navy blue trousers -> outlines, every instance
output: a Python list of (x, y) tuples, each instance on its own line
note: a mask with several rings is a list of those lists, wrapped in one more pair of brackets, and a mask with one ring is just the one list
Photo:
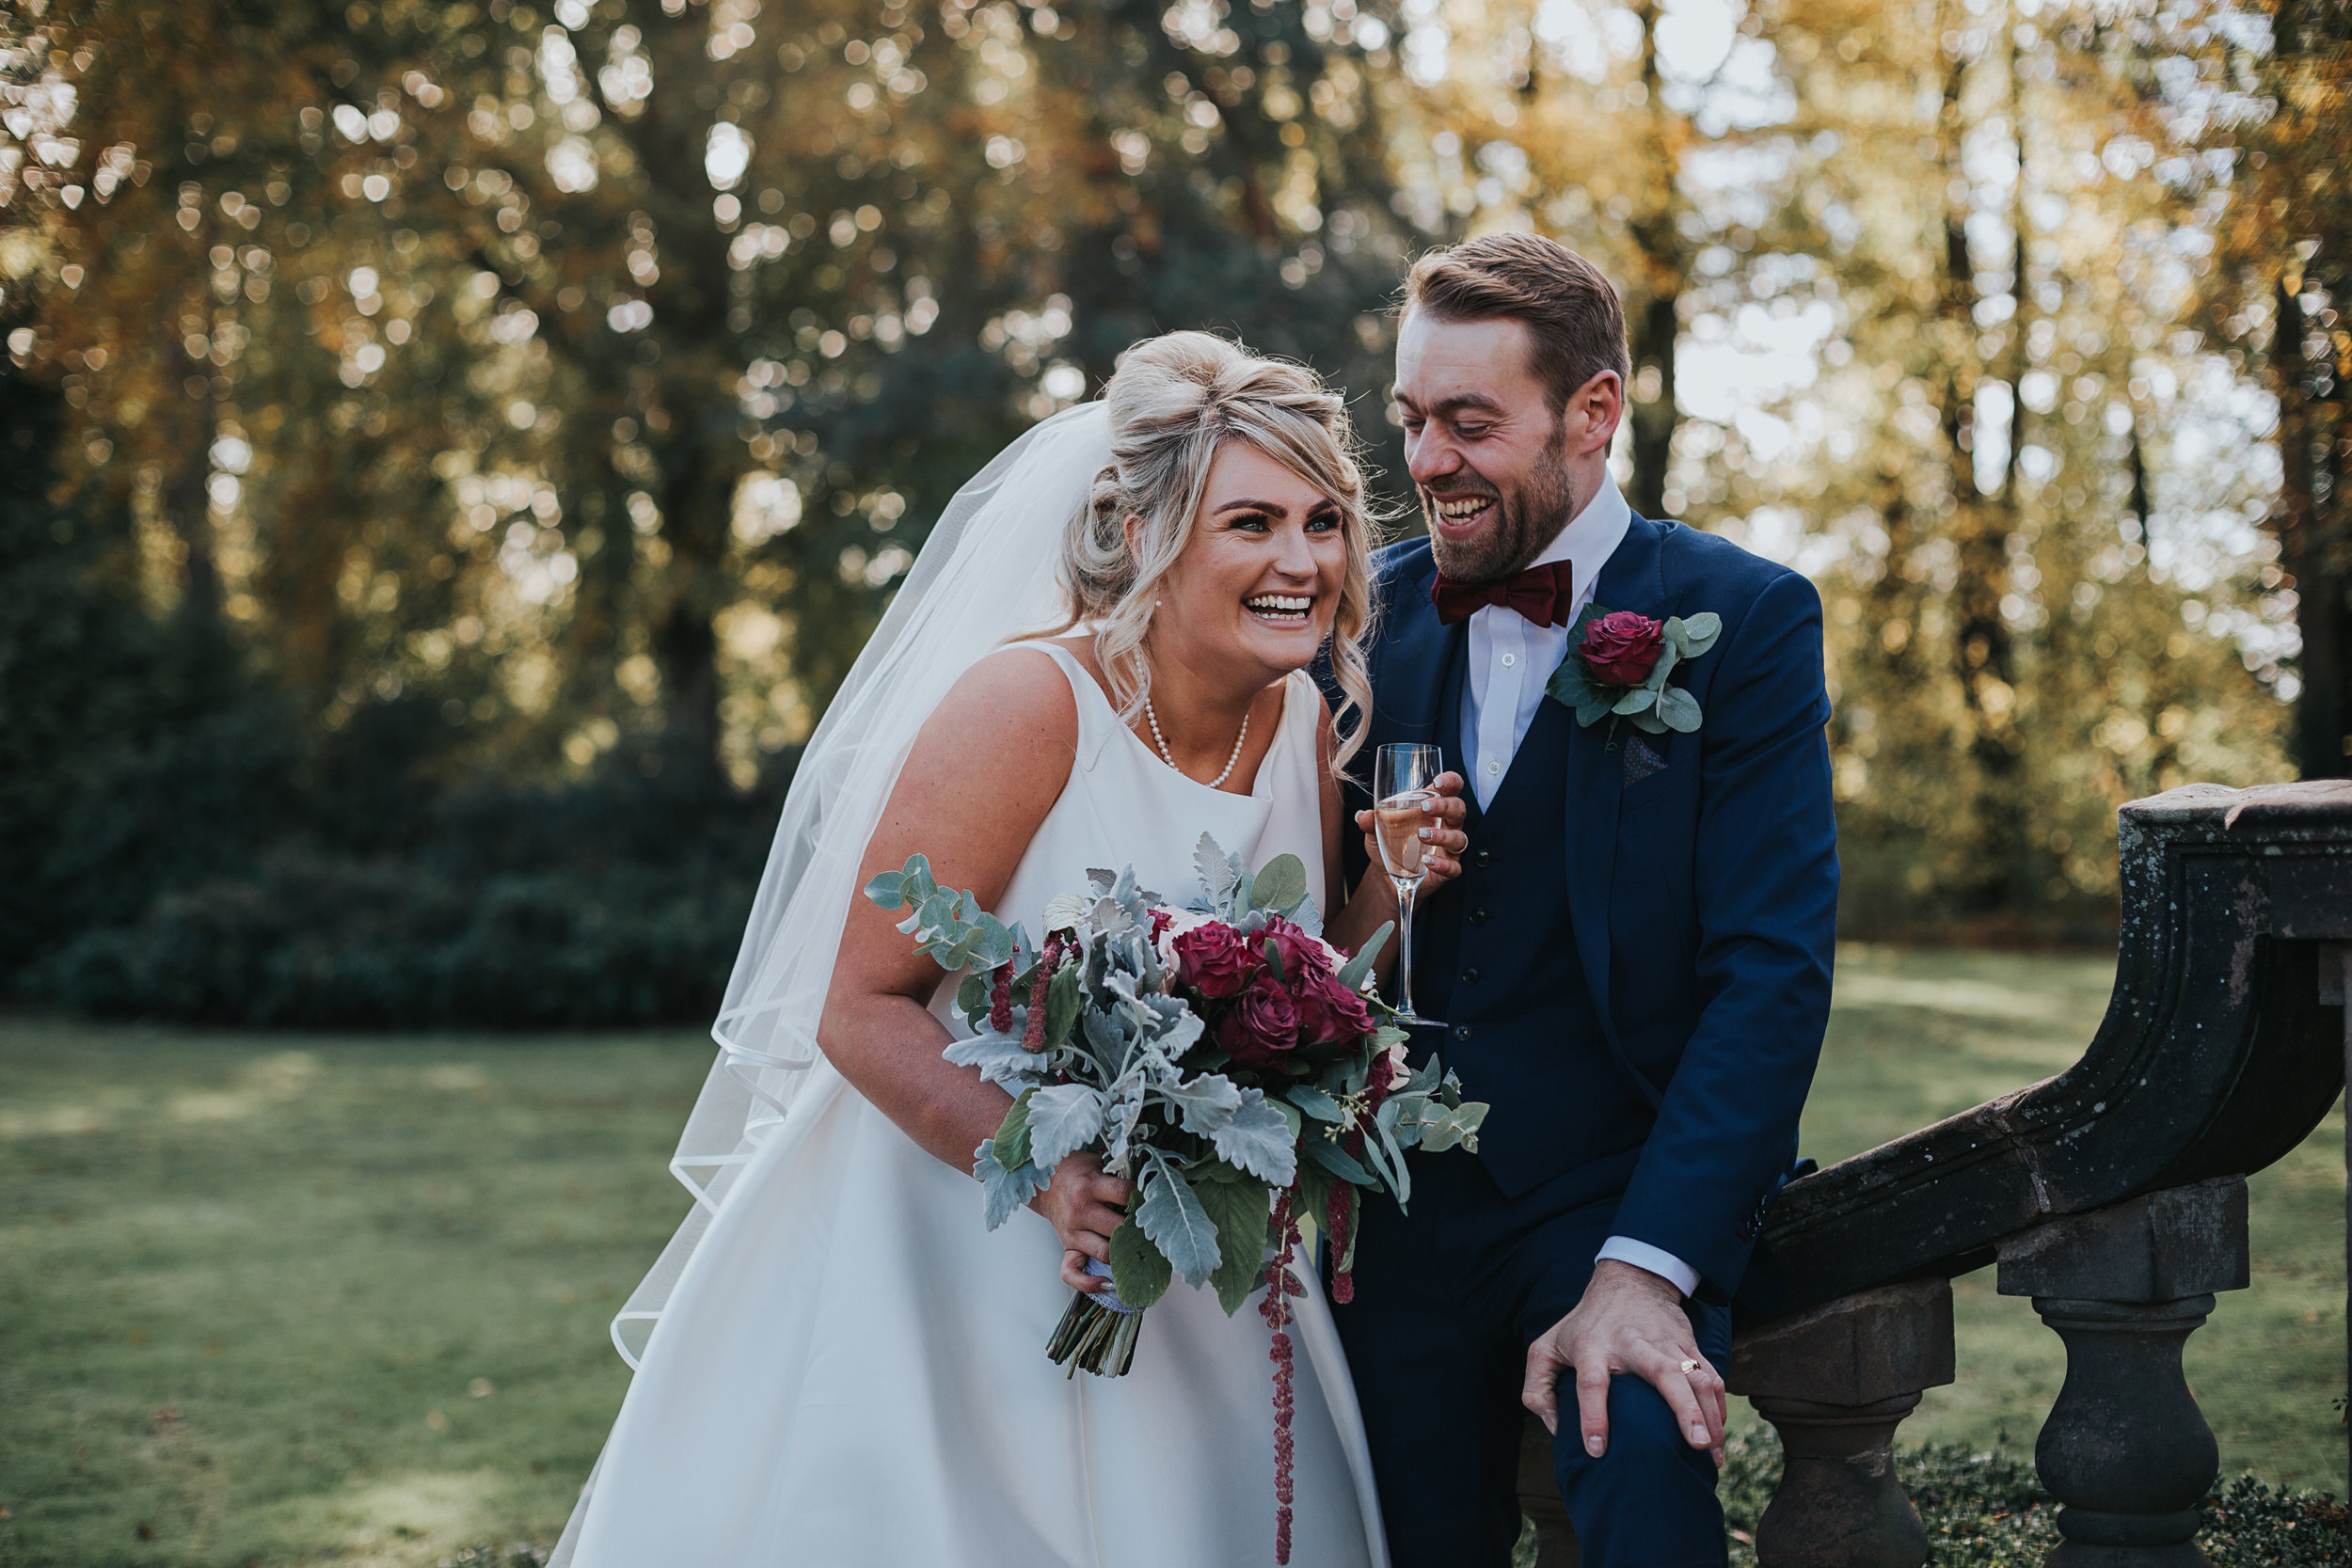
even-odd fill
[[(1364, 1204), (1357, 1249), (1355, 1301), (1333, 1311), (1355, 1374), (1394, 1568), (1505, 1568), (1521, 1523), (1516, 1483), (1526, 1411), (1520, 1402), (1527, 1347), (1580, 1302), (1617, 1208), (1617, 1196), (1591, 1198), (1597, 1171), (1580, 1168), (1518, 1199), (1505, 1199), (1476, 1158), (1455, 1150), (1413, 1160), (1409, 1213), (1384, 1197)], [(1558, 1381), (1559, 1428), (1552, 1447), (1555, 1475), (1587, 1568), (1677, 1568), (1725, 1563), (1726, 1545), (1711, 1456), (1689, 1444), (1665, 1401), (1641, 1378), (1621, 1374), (1611, 1380), (1608, 1452), (1595, 1460), (1582, 1449), (1572, 1373)], [(1730, 1308), (1686, 1302), (1700, 1351), (1719, 1370), (1726, 1364)]]

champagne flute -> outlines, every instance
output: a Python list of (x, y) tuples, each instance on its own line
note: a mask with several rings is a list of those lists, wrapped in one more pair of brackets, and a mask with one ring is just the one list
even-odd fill
[(1442, 1027), (1441, 1022), (1419, 1017), (1412, 1005), (1412, 915), (1418, 890), (1424, 878), (1426, 846), (1420, 831), (1438, 820), (1424, 808), (1437, 793), (1431, 786), (1444, 768), (1440, 748), (1426, 744), (1395, 743), (1380, 745), (1375, 754), (1374, 785), (1375, 828), (1382, 862), (1397, 892), (1399, 978), (1395, 1022), (1410, 1027)]

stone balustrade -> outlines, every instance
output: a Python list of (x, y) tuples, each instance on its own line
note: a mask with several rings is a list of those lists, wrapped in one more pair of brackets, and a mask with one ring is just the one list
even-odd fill
[[(2067, 1378), (2036, 1442), (2037, 1473), (2062, 1506), (2051, 1568), (2200, 1568), (2198, 1508), (2217, 1474), (2218, 1451), (2180, 1370), (2185, 1340), (2249, 1274), (2246, 1177), (2278, 1160), (2312, 1132), (2342, 1090), (2352, 1048), (2352, 781), (2317, 781), (2239, 791), (2193, 784), (2126, 806), (2120, 818), (2122, 904), (2118, 976), (2106, 1016), (2081, 1060), (2067, 1071), (1788, 1184), (1767, 1223), (1756, 1275), (1777, 1293), (1762, 1314), (1742, 1314), (1725, 1378), (1781, 1434), (1785, 1471), (1755, 1541), (1763, 1568), (1918, 1568), (1929, 1542), (1893, 1465), (1896, 1432), (1928, 1389), (1956, 1380), (1949, 1278), (1993, 1264), (2001, 1293), (2026, 1296), (2067, 1348)], [(1579, 1560), (1551, 1478), (1548, 1435), (1531, 1419), (1519, 1481), (1546, 1568)]]

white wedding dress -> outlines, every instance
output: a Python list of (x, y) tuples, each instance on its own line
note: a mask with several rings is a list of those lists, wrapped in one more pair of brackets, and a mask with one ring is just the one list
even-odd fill
[[(730, 1187), (675, 1284), (559, 1558), (576, 1568), (1233, 1568), (1273, 1562), (1275, 1513), (1269, 1331), (1252, 1303), (1228, 1319), (1211, 1291), (1176, 1284), (1149, 1312), (1128, 1376), (1071, 1378), (1045, 1357), (1046, 1340), (1069, 1302), (1056, 1233), (1031, 1210), (986, 1231), (977, 1183), (927, 1154), (821, 1059)], [(1195, 893), (1194, 847), (1203, 831), (1256, 865), (1289, 851), (1324, 885), (1315, 734), (1322, 704), (1304, 673), (1290, 677), (1280, 729), (1248, 796), (1219, 792), (1175, 772), (1121, 724), (1102, 689), (1066, 649), (1027, 642), (1067, 673), (1078, 699), (1080, 748), (1067, 785), (1028, 847), (995, 914), (1035, 931), (1049, 897), (1084, 887), (1088, 868), (1133, 864), (1142, 884), (1182, 903)], [(1302, 1568), (1379, 1568), (1386, 1560), (1365, 1441), (1343, 1354), (1311, 1266), (1296, 1271), (1294, 1563)], [(963, 1034), (944, 988), (936, 1010)]]

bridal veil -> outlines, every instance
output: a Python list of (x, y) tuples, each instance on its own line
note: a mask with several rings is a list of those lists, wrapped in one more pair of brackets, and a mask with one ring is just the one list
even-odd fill
[(741, 1168), (784, 1121), (822, 1051), (815, 1036), (865, 849), (921, 725), (968, 668), (1005, 643), (1053, 627), (1065, 616), (1057, 572), (1062, 532), (1111, 455), (1107, 411), (1098, 401), (1057, 414), (1020, 436), (955, 496), (809, 741), (792, 782), (713, 1034), (719, 1050), (669, 1167), (694, 1197), (694, 1207), (612, 1323), (613, 1343), (633, 1369), (688, 1261)]

